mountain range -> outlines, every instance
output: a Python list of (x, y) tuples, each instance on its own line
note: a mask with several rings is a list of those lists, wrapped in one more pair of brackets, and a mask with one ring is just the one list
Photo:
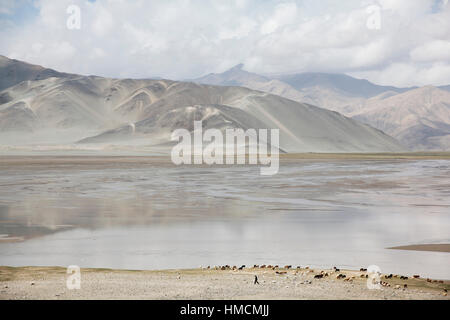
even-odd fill
[(357, 79), (344, 74), (306, 73), (269, 76), (252, 73), (244, 70), (241, 64), (219, 74), (209, 74), (203, 77), (191, 80), (197, 83), (227, 86), (240, 86), (274, 94), (296, 101), (310, 104), (342, 113), (344, 115), (365, 123), (383, 131), (397, 139), (404, 145), (413, 150), (450, 150), (450, 86), (432, 87), (434, 86), (402, 88), (391, 86), (380, 86), (363, 79)]
[[(221, 130), (228, 128), (276, 128), (280, 130), (280, 149), (285, 152), (388, 152), (405, 151), (404, 147), (393, 138), (379, 130), (338, 113), (277, 95), (244, 87), (203, 84), (192, 82), (157, 79), (116, 79), (63, 73), (0, 56), (0, 76), (1, 80), (0, 103), (0, 144), (6, 145), (37, 144), (73, 144), (85, 146), (106, 145), (124, 145), (169, 146), (174, 143), (169, 140), (173, 129), (184, 128), (192, 131), (194, 120), (202, 120), (205, 128), (217, 128)], [(259, 76), (249, 75), (248, 81), (258, 82)], [(283, 82), (279, 78), (268, 81)]]

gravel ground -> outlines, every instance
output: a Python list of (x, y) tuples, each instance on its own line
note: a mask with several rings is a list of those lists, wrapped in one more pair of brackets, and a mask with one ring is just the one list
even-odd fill
[[(438, 282), (429, 282), (425, 279), (415, 279), (401, 280), (397, 278), (382, 280), (389, 283), (391, 287), (383, 287), (379, 290), (369, 290), (366, 285), (365, 272), (343, 271), (336, 273), (328, 270), (329, 276), (319, 279), (313, 278), (322, 270), (279, 270), (280, 274), (271, 269), (245, 269), (240, 271), (226, 270), (205, 270), (199, 269), (189, 270), (137, 271), (98, 269), (81, 269), (81, 289), (68, 290), (66, 284), (67, 276), (66, 269), (57, 267), (0, 267), (0, 299), (193, 299), (448, 299), (444, 289), (450, 289), (450, 281)], [(347, 278), (355, 277), (351, 282), (335, 278), (340, 273), (345, 274)], [(259, 277), (259, 284), (253, 284), (255, 274)], [(401, 289), (395, 289), (396, 285), (400, 285)]]

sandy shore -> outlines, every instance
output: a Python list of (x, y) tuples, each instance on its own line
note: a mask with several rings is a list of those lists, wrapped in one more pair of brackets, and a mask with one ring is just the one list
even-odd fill
[(419, 244), (415, 245), (411, 245), (401, 246), (391, 247), (387, 249), (405, 250), (420, 251), (441, 252), (445, 252), (450, 253), (450, 244)]
[[(202, 269), (185, 270), (141, 271), (98, 269), (81, 269), (81, 290), (68, 290), (66, 286), (67, 275), (64, 267), (0, 267), (0, 299), (196, 299), (443, 299), (448, 300), (445, 290), (450, 290), (450, 281), (437, 281), (413, 278), (402, 280), (395, 276), (389, 279), (381, 278), (390, 285), (377, 290), (368, 290), (367, 285), (366, 272), (343, 270), (336, 272), (325, 270), (329, 275), (321, 279), (314, 278), (323, 270), (297, 269), (273, 269), (247, 268), (240, 270), (224, 270)], [(349, 281), (336, 278), (338, 274), (344, 274)], [(259, 276), (259, 284), (253, 284), (255, 275)]]
[[(123, 165), (127, 166), (132, 165), (160, 165), (175, 166), (168, 155), (155, 155), (151, 156), (139, 155), (132, 155), (110, 154), (98, 154), (82, 155), (84, 154), (62, 155), (56, 154), (52, 155), (38, 154), (31, 153), (22, 155), (4, 154), (0, 157), (0, 167), (23, 166), (31, 165), (36, 166), (43, 165), (47, 166), (52, 165), (66, 165), (85, 166), (100, 165), (108, 167), (113, 166)], [(290, 162), (301, 160), (320, 160), (324, 161), (335, 160), (450, 160), (450, 152), (407, 152), (405, 153), (298, 153), (280, 154), (280, 161)], [(204, 164), (196, 166), (209, 166)]]

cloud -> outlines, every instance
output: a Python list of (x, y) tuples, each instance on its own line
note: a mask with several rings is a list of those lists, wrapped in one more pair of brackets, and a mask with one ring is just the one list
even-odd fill
[(376, 83), (387, 84), (400, 87), (415, 86), (422, 86), (432, 84), (440, 85), (449, 84), (450, 64), (443, 62), (437, 62), (427, 66), (402, 63), (393, 63), (381, 70), (374, 70), (363, 72), (356, 72), (351, 75), (362, 78), (370, 78)]
[(424, 62), (441, 61), (450, 61), (450, 40), (434, 40), (417, 47), (410, 52), (411, 59), (414, 61)]
[(101, 37), (105, 36), (109, 33), (108, 32), (112, 30), (114, 23), (114, 19), (111, 13), (107, 10), (104, 8), (100, 8), (99, 10), (96, 18), (91, 25), (92, 25), (92, 30), (96, 36)]
[(266, 20), (266, 21), (262, 23), (261, 28), (261, 34), (265, 35), (269, 34), (279, 29), (279, 28), (296, 22), (297, 14), (297, 5), (294, 3), (281, 3), (276, 6), (273, 15)]
[[(1, 54), (69, 72), (117, 77), (134, 77), (139, 78), (155, 76), (177, 79), (193, 78), (209, 72), (220, 72), (243, 61), (247, 70), (262, 73), (278, 73), (316, 71), (349, 73), (366, 77), (371, 81), (397, 85), (450, 83), (449, 63), (450, 23), (450, 5), (442, 0), (349, 0), (344, 3), (328, 0), (321, 1), (259, 0), (210, 1), (194, 0), (148, 1), (98, 0), (94, 2), (83, 0), (36, 0), (37, 13), (30, 19), (14, 19), (18, 11), (9, 5), (4, 7), (10, 18), (0, 17), (0, 46)], [(66, 27), (68, 16), (66, 9), (71, 4), (79, 5), (81, 12), (81, 30), (71, 30)], [(369, 5), (380, 8), (380, 30), (374, 30), (367, 27)]]

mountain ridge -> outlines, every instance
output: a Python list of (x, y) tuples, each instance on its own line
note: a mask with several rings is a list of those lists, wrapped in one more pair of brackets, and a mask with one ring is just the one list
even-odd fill
[[(441, 116), (445, 121), (439, 121), (439, 129), (425, 125), (421, 122), (430, 122), (436, 117), (433, 113), (433, 108), (426, 108), (429, 112), (420, 114), (421, 120), (404, 127), (399, 121), (391, 121), (390, 125), (397, 126), (398, 130), (394, 130), (388, 126), (384, 125), (383, 118), (388, 117), (393, 118), (396, 111), (396, 106), (391, 104), (389, 108), (382, 108), (382, 103), (396, 100), (392, 97), (399, 95), (401, 99), (410, 99), (407, 103), (421, 110), (422, 106), (416, 104), (419, 97), (409, 98), (407, 93), (412, 91), (423, 92), (422, 88), (431, 86), (402, 88), (376, 85), (365, 79), (357, 79), (347, 75), (324, 73), (307, 73), (270, 76), (261, 76), (245, 71), (244, 66), (241, 64), (221, 74), (214, 74), (214, 85), (227, 85), (232, 75), (233, 84), (282, 96), (295, 101), (312, 104), (329, 110), (336, 111), (363, 122), (392, 135), (414, 150), (450, 150), (450, 144), (445, 137), (450, 135), (446, 125), (450, 125), (448, 118), (450, 111), (448, 107), (436, 106), (441, 112)], [(206, 76), (191, 80), (198, 83), (208, 83), (212, 78)], [(450, 92), (450, 85), (444, 86), (432, 87), (445, 92)], [(371, 113), (371, 108), (378, 104), (379, 109), (385, 112)], [(411, 109), (409, 114), (402, 114), (406, 117), (416, 113)], [(446, 96), (445, 101), (450, 105), (450, 98)], [(415, 126), (415, 130), (409, 127)], [(439, 133), (441, 138), (435, 134)]]
[(168, 144), (171, 131), (177, 128), (185, 128), (191, 131), (194, 120), (202, 120), (205, 128), (217, 128), (224, 130), (229, 127), (280, 129), (280, 147), (287, 152), (393, 152), (406, 150), (396, 140), (380, 131), (337, 113), (263, 92), (241, 87), (217, 86), (169, 80), (149, 80), (115, 79), (92, 76), (64, 75), (60, 77), (55, 76), (44, 79), (22, 81), (0, 92), (0, 96), (8, 96), (8, 101), (0, 104), (0, 132), (11, 132), (11, 124), (21, 125), (14, 139), (21, 135), (31, 143), (42, 143), (40, 137), (42, 132), (49, 132), (50, 137), (56, 132), (62, 132), (53, 138), (62, 138), (58, 143), (107, 144), (136, 144), (155, 145)]

